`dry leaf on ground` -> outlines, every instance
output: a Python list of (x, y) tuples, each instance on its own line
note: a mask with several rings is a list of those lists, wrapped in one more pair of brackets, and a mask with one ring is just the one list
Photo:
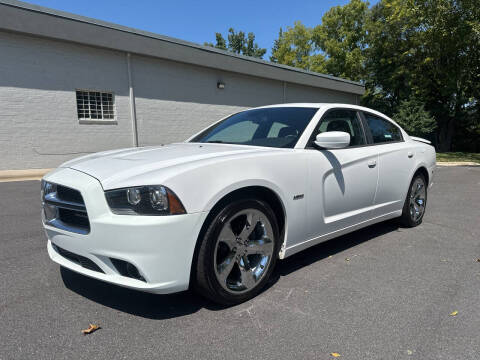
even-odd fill
[(341, 355), (338, 353), (334, 352), (330, 354), (332, 356), (336, 358), (340, 357)]
[(451, 313), (450, 312), (450, 316), (456, 316), (458, 313), (458, 311), (456, 310), (454, 311)]
[(82, 330), (82, 333), (85, 335), (89, 334), (101, 328), (97, 325), (93, 324), (89, 324), (89, 327), (86, 329)]

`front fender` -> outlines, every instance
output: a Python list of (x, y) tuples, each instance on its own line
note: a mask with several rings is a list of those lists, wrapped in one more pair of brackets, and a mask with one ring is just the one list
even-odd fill
[(207, 212), (211, 210), (219, 200), (230, 193), (245, 187), (258, 186), (268, 188), (276, 194), (283, 205), (283, 210), (286, 217), (285, 230), (285, 239), (292, 238), (305, 238), (308, 227), (306, 212), (307, 186), (307, 158), (302, 150), (292, 150), (266, 154), (259, 154), (247, 157), (209, 162), (203, 166), (191, 167), (166, 180), (163, 184), (173, 190), (183, 203), (188, 213)]
[(213, 194), (209, 201), (207, 202), (203, 211), (210, 211), (222, 198), (231, 193), (237, 190), (244, 188), (253, 186), (257, 186), (264, 187), (272, 191), (277, 195), (283, 206), (284, 213), (286, 211), (285, 204), (286, 200), (284, 191), (276, 184), (270, 181), (263, 179), (246, 179), (241, 181), (230, 184), (217, 192)]

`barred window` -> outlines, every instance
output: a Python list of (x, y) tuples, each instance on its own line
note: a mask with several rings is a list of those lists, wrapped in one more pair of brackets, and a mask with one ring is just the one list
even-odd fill
[(113, 93), (96, 91), (81, 90), (77, 90), (76, 93), (77, 106), (78, 120), (114, 120), (114, 97)]

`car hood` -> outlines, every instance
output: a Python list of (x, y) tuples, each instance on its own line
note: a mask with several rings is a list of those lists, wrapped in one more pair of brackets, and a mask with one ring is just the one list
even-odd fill
[(264, 152), (275, 151), (271, 148), (224, 144), (175, 143), (161, 146), (122, 149), (97, 153), (74, 159), (61, 165), (61, 167), (68, 167), (85, 173), (94, 177), (100, 181), (105, 189), (110, 189), (130, 182), (134, 183), (136, 177), (154, 173), (158, 176), (158, 171), (162, 170), (166, 177), (169, 172), (178, 173), (179, 167), (196, 163), (203, 163), (211, 159), (240, 156), (258, 152)]

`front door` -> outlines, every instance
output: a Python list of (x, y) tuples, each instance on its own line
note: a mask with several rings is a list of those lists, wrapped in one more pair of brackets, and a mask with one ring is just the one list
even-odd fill
[(366, 220), (370, 219), (378, 180), (378, 152), (375, 146), (367, 146), (366, 136), (358, 112), (351, 109), (334, 109), (327, 112), (322, 118), (312, 137), (316, 137), (318, 133), (328, 131), (342, 131), (350, 133), (351, 139), (349, 147), (341, 149), (327, 150), (311, 149), (309, 155), (309, 197), (308, 208), (310, 228), (310, 237), (313, 238), (339, 230)]

